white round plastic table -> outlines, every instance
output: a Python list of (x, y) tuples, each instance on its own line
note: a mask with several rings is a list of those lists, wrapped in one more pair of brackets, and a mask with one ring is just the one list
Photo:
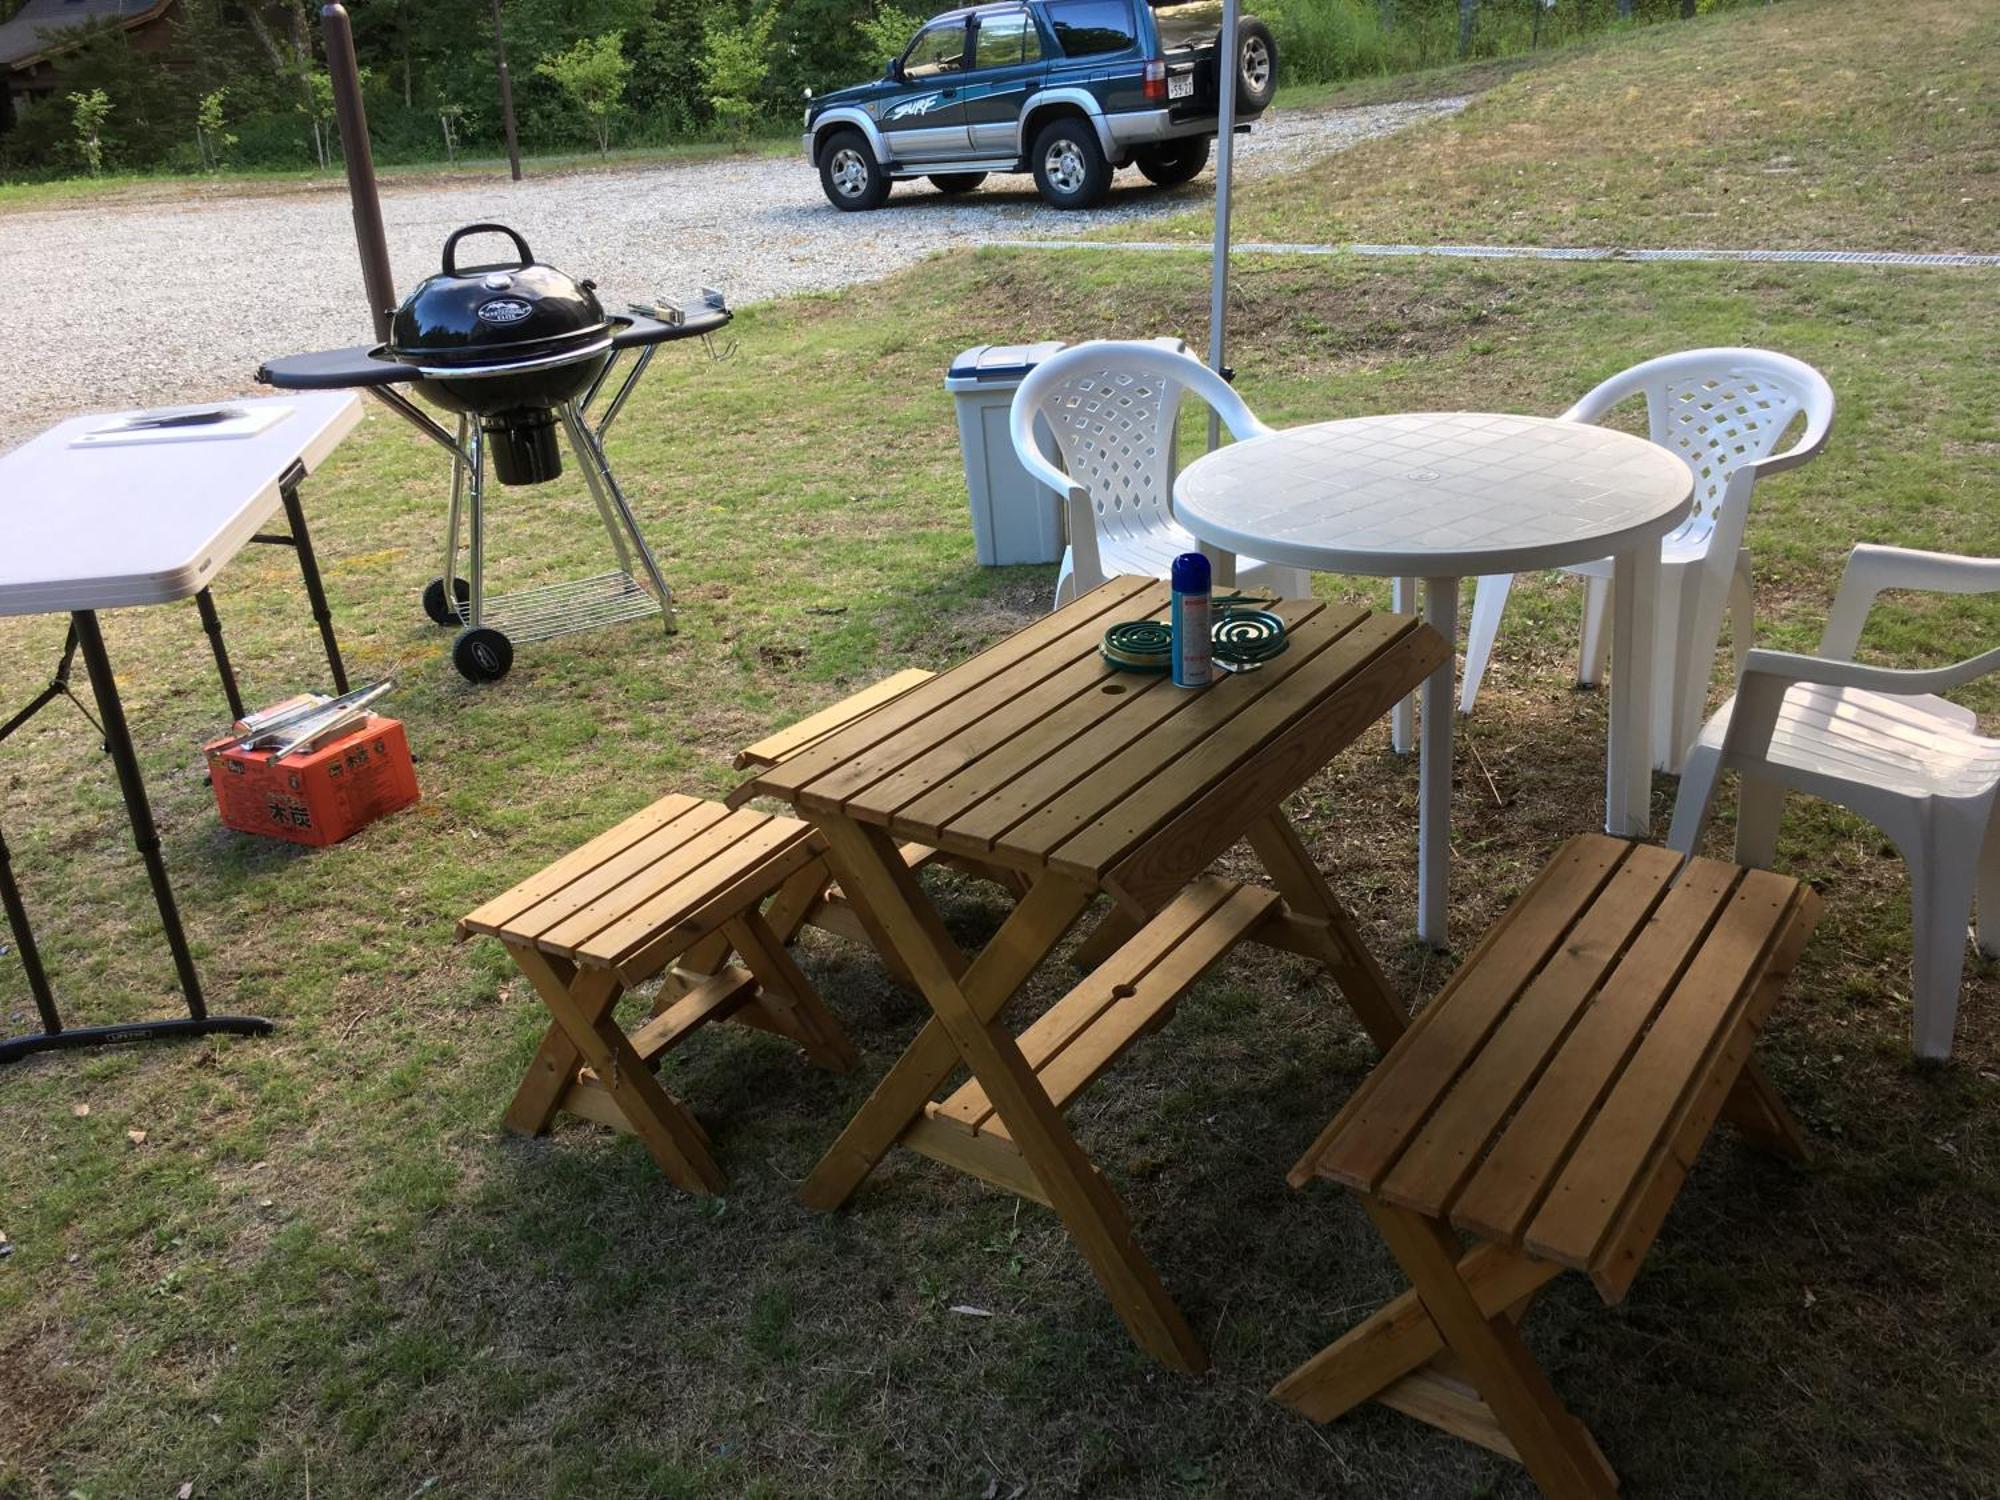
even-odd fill
[[(1461, 579), (1614, 558), (1613, 656), (1606, 784), (1606, 830), (1642, 838), (1650, 832), (1651, 650), (1634, 650), (1635, 641), (1651, 642), (1659, 569), (1658, 539), (1689, 515), (1693, 476), (1681, 459), (1646, 440), (1594, 425), (1528, 416), (1443, 411), (1364, 417), (1292, 428), (1224, 447), (1189, 464), (1175, 484), (1175, 518), (1196, 538), (1214, 548), (1314, 571), (1396, 578), (1398, 608), (1408, 608), (1415, 580), (1424, 580), (1423, 618), (1455, 646), (1458, 588)], [(1422, 688), (1418, 932), (1432, 946), (1446, 946), (1455, 650)], [(1396, 748), (1409, 747), (1408, 705), (1396, 710)]]

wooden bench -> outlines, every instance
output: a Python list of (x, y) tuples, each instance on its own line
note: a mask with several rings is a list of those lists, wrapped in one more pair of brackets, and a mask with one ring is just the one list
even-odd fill
[[(739, 810), (686, 795), (663, 798), (462, 919), (458, 936), (488, 935), (500, 939), (554, 1018), (505, 1118), (510, 1129), (538, 1135), (564, 1110), (637, 1134), (671, 1181), (692, 1192), (719, 1192), (724, 1181), (699, 1122), (653, 1075), (662, 1058), (708, 1021), (732, 1020), (789, 1037), (819, 1066), (844, 1070), (857, 1060), (847, 1039), (787, 952), (782, 936), (823, 882), (823, 848), (809, 826), (795, 819)], [(671, 967), (650, 1019), (628, 1036), (613, 1013), (621, 995)], [(704, 960), (675, 965), (699, 945), (707, 946)]]
[[(1130, 1047), (1166, 1024), (1183, 995), (1229, 952), (1267, 922), (1281, 903), (1275, 891), (1213, 877), (1200, 877), (1017, 1038), (1015, 1042), (1052, 1108), (1061, 1114)], [(929, 1102), (900, 1138), (904, 1146), (1046, 1206), (1053, 1206), (1047, 1190), (1019, 1148), (976, 1077), (940, 1102)]]
[[(668, 1178), (692, 1192), (718, 1192), (724, 1181), (699, 1122), (652, 1074), (666, 1054), (710, 1021), (731, 1020), (792, 1038), (820, 1066), (844, 1070), (856, 1061), (851, 1046), (785, 948), (808, 919), (866, 941), (866, 932), (830, 884), (822, 841), (800, 820), (676, 794), (661, 799), (463, 918), (457, 935), (499, 938), (550, 1009), (552, 1023), (505, 1117), (510, 1129), (540, 1135), (563, 1110), (639, 1135)], [(914, 670), (900, 673), (743, 750), (738, 766), (777, 764), (933, 675)], [(627, 1036), (613, 1014), (623, 993), (666, 971), (652, 1017)]]
[(1371, 1398), (1522, 1462), (1548, 1496), (1613, 1496), (1617, 1481), (1581, 1423), (1564, 1411), (1516, 1328), (1542, 1286), (1566, 1268), (1586, 1273), (1607, 1305), (1625, 1296), (1715, 1121), (1725, 1115), (1753, 1142), (1797, 1158), (1805, 1152), (1798, 1128), (1752, 1058), (1752, 1046), (1819, 916), (1819, 899), (1794, 879), (1596, 835), (1568, 842), (1383, 1060), (1291, 1173), (1294, 1186), (1324, 1177), (1355, 1190), (1413, 1287), (1284, 1379), (1272, 1399), (1324, 1422)]

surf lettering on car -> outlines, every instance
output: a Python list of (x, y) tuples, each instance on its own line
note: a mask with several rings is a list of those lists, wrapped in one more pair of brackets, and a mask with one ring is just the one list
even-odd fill
[(942, 105), (945, 99), (941, 93), (933, 93), (898, 102), (886, 111), (883, 117), (886, 122), (925, 115)]

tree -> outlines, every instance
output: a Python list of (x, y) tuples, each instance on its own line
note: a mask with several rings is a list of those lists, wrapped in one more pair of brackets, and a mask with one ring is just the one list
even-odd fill
[(92, 89), (88, 93), (72, 92), (67, 97), (73, 107), (72, 124), (77, 151), (92, 176), (100, 175), (103, 162), (103, 148), (101, 133), (113, 107), (109, 98), (102, 89)]
[(447, 153), (448, 162), (455, 164), (458, 150), (460, 134), (469, 124), (464, 106), (456, 103), (444, 103), (439, 106), (437, 111)]
[(739, 140), (745, 136), (758, 108), (755, 97), (770, 70), (770, 42), (776, 11), (767, 7), (741, 25), (720, 25), (711, 19), (706, 32), (706, 47), (700, 68), (709, 103), (715, 114)]
[(862, 19), (858, 24), (874, 59), (881, 61), (893, 56), (900, 56), (922, 22), (922, 16), (902, 10), (888, 0), (884, 1), (872, 16)]
[(333, 88), (330, 75), (322, 70), (313, 69), (303, 73), (304, 97), (295, 108), (308, 119), (313, 147), (319, 167), (323, 170), (330, 166), (329, 142), (332, 136), (332, 122), (334, 114)]
[(610, 119), (623, 97), (632, 65), (622, 52), (623, 32), (611, 31), (593, 38), (587, 36), (565, 51), (545, 56), (536, 64), (535, 73), (550, 78), (593, 123), (602, 155), (608, 155)]
[(238, 137), (224, 129), (224, 107), (228, 89), (218, 88), (203, 96), (196, 111), (195, 131), (198, 155), (203, 169), (212, 171), (221, 169), (226, 151), (238, 143)]

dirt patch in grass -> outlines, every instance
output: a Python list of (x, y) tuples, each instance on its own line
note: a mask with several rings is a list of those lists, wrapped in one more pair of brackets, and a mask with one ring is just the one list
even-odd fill
[(0, 1370), (5, 1370), (6, 1421), (0, 1424), (0, 1486), (15, 1482), (20, 1469), (45, 1455), (51, 1442), (89, 1405), (89, 1396), (59, 1371), (58, 1342), (46, 1336), (25, 1335), (0, 1348)]

